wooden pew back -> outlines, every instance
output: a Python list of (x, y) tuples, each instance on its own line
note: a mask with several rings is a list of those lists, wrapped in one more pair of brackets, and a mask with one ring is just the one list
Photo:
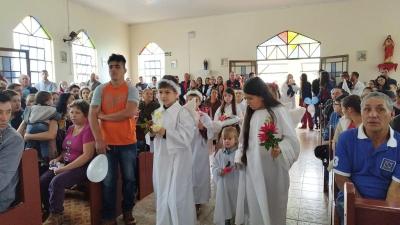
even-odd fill
[(20, 202), (16, 205), (5, 212), (0, 213), (0, 218), (1, 224), (20, 225), (41, 225), (41, 201), (40, 196), (39, 175), (38, 166), (37, 151), (33, 149), (28, 149), (23, 152), (22, 158), (19, 169), (20, 177), (20, 183), (18, 187), (20, 189), (16, 192), (20, 194), (19, 195)]
[(400, 203), (389, 203), (385, 201), (360, 198), (355, 196), (355, 188), (353, 183), (347, 182), (345, 184), (345, 225), (396, 225), (400, 224)]

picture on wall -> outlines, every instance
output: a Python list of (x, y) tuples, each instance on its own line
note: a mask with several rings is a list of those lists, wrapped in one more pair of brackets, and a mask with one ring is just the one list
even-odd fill
[(367, 51), (363, 50), (359, 51), (357, 51), (357, 61), (366, 61), (367, 59)]

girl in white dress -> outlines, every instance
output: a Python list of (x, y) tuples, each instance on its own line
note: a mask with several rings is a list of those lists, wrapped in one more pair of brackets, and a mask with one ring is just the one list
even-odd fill
[(224, 116), (228, 118), (238, 118), (241, 122), (242, 120), (244, 115), (240, 107), (236, 104), (235, 93), (233, 89), (232, 88), (228, 88), (224, 91), (223, 96), (223, 100), (221, 105), (217, 110), (214, 116), (214, 121), (219, 121), (221, 118), (221, 116)]
[(296, 85), (292, 74), (288, 74), (285, 83), (282, 84), (281, 89), (281, 103), (288, 107), (288, 109), (292, 109), (296, 108), (295, 98), (295, 94), (297, 93), (300, 88)]
[(194, 225), (196, 221), (193, 193), (192, 172), (192, 150), (191, 145), (194, 135), (196, 127), (194, 116), (189, 108), (180, 105), (178, 100), (180, 93), (180, 88), (174, 76), (166, 75), (158, 82), (158, 87), (159, 99), (162, 106), (153, 113), (153, 119), (154, 124), (151, 129), (151, 134), (154, 138), (153, 184), (156, 196), (156, 225)]
[[(282, 225), (286, 224), (286, 218), (289, 183), (289, 170), (291, 166), (298, 158), (300, 147), (295, 131), (294, 125), (289, 115), (288, 110), (275, 99), (267, 89), (266, 85), (259, 77), (255, 77), (248, 80), (244, 87), (244, 91), (248, 106), (244, 120), (242, 132), (239, 139), (239, 147), (235, 155), (235, 162), (239, 166), (244, 168), (240, 172), (237, 207), (236, 214), (236, 224), (267, 225)], [(264, 146), (260, 145), (259, 135), (261, 127), (265, 124), (266, 120), (272, 121), (277, 128), (277, 133), (275, 136), (282, 139), (277, 146), (273, 147), (267, 151)]]
[(237, 130), (233, 127), (227, 127), (223, 129), (221, 137), (223, 144), (223, 148), (218, 151), (215, 155), (212, 165), (213, 180), (216, 185), (216, 198), (214, 214), (214, 223), (217, 225), (230, 225), (234, 217), (236, 211), (236, 207), (238, 188), (239, 176), (239, 172), (234, 166), (234, 161), (235, 153), (237, 149), (238, 145), (238, 135)]
[(195, 108), (197, 116), (196, 116), (199, 120), (196, 128), (194, 132), (194, 137), (191, 143), (193, 158), (193, 181), (194, 201), (196, 205), (196, 210), (198, 216), (199, 214), (201, 205), (208, 203), (211, 196), (210, 173), (209, 146), (208, 141), (213, 139), (214, 133), (213, 126), (213, 122), (207, 113), (199, 111), (199, 107), (203, 96), (198, 90), (189, 90), (186, 95), (186, 101), (189, 102), (194, 99), (196, 102)]
[(221, 145), (220, 140), (220, 133), (222, 129), (223, 128), (227, 126), (235, 126), (237, 129), (239, 133), (240, 131), (240, 127), (241, 127), (244, 115), (238, 104), (236, 104), (235, 93), (233, 89), (232, 88), (228, 88), (224, 91), (223, 96), (223, 100), (221, 105), (217, 110), (214, 116), (215, 125), (215, 129), (217, 140), (216, 148), (218, 149)]

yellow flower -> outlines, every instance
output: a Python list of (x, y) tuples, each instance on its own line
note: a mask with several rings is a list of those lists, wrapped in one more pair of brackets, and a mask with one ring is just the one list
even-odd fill
[(154, 120), (158, 120), (156, 121), (161, 120), (162, 115), (161, 111), (158, 111), (154, 113)]

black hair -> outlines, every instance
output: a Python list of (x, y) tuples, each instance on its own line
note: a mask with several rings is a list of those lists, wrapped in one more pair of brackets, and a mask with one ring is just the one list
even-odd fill
[(11, 101), (11, 98), (6, 94), (4, 92), (0, 92), (0, 103), (6, 103)]
[[(232, 99), (231, 105), (232, 109), (232, 113), (233, 115), (237, 115), (236, 104), (236, 99), (234, 90), (232, 88), (228, 88), (223, 92), (229, 94), (233, 96)], [(222, 116), (225, 112), (225, 109), (226, 103), (223, 99), (221, 106), (221, 110), (220, 111)]]
[(361, 114), (361, 98), (357, 95), (349, 95), (342, 99), (341, 104), (346, 108), (351, 108), (357, 112), (359, 114)]
[(384, 75), (380, 75), (376, 78), (375, 82), (376, 86), (380, 87), (381, 86), (378, 81), (379, 78), (381, 78), (385, 80), (385, 82), (382, 87), (382, 88), (386, 86), (384, 85), (387, 85), (387, 79)]
[(39, 105), (43, 105), (43, 106), (47, 105), (47, 101), (51, 99), (52, 98), (52, 94), (50, 92), (44, 91), (40, 91), (36, 93), (35, 98), (35, 104)]
[(84, 90), (88, 90), (90, 94), (91, 90), (87, 87), (83, 87), (79, 92), (80, 98), (83, 98), (82, 94)]
[(60, 95), (59, 100), (56, 107), (58, 113), (59, 113), (63, 115), (65, 115), (67, 112), (67, 104), (68, 100), (72, 94), (70, 93), (63, 93), (61, 94)]
[(80, 89), (80, 87), (78, 85), (74, 84), (71, 85), (67, 88), (69, 89), (67, 90), (72, 91), (72, 89), (76, 88)]
[(306, 73), (302, 73), (300, 77), (301, 82), (300, 86), (301, 84), (301, 89), (303, 89), (304, 84), (308, 83), (307, 82), (307, 74)]
[[(275, 121), (275, 116), (271, 108), (281, 105), (279, 101), (275, 99), (268, 89), (267, 86), (261, 78), (257, 77), (252, 77), (247, 80), (245, 84), (243, 89), (244, 93), (261, 97), (263, 100), (264, 106), (271, 116), (272, 121)], [(246, 112), (243, 124), (243, 151), (242, 162), (247, 166), (247, 159), (246, 152), (249, 145), (250, 119), (251, 121), (252, 116), (255, 111), (248, 106), (247, 107)]]
[(339, 96), (333, 101), (341, 103), (344, 98), (348, 96), (347, 94), (343, 94)]
[(380, 92), (386, 95), (391, 99), (393, 99), (397, 96), (396, 95), (393, 91), (387, 90), (377, 90), (377, 92)]
[(126, 60), (124, 56), (119, 54), (112, 54), (109, 58), (107, 62), (109, 65), (112, 62), (122, 62), (125, 67), (126, 61)]
[(341, 75), (341, 77), (348, 78), (350, 78), (350, 76), (347, 71), (343, 71)]
[(2, 92), (10, 97), (10, 99), (15, 96), (19, 96), (19, 95), (16, 91), (12, 90), (5, 90)]
[(321, 74), (320, 82), (320, 86), (321, 88), (325, 88), (325, 89), (327, 88), (329, 83), (330, 77), (329, 73), (325, 71), (322, 71)]
[(359, 73), (355, 71), (354, 72), (353, 71), (351, 75), (353, 76), (354, 75), (358, 80), (359, 76)]
[[(176, 92), (178, 92), (178, 90), (176, 90), (175, 91), (176, 87), (170, 86), (172, 85), (167, 82), (160, 81), (158, 85), (158, 89), (164, 88), (168, 88), (173, 90)], [(161, 78), (165, 80), (169, 80), (176, 84), (176, 86), (179, 86), (177, 79), (176, 80), (175, 76), (169, 75), (165, 75)]]
[(75, 107), (81, 111), (84, 115), (86, 117), (88, 116), (89, 110), (89, 102), (88, 104), (85, 100), (81, 99), (77, 99), (79, 100), (74, 100), (69, 106), (70, 108)]

